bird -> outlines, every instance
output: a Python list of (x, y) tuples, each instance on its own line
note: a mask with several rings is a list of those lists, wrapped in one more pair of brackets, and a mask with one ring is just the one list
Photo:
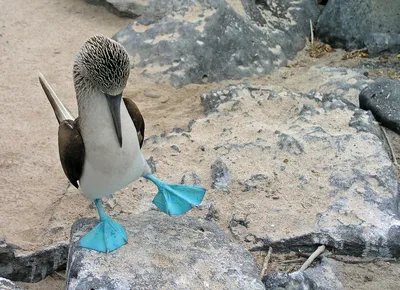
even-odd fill
[(133, 100), (122, 96), (127, 83), (131, 67), (128, 54), (124, 47), (116, 41), (103, 35), (96, 34), (88, 39), (82, 46), (76, 55), (73, 67), (73, 79), (78, 109), (78, 118), (74, 117), (70, 110), (62, 103), (41, 72), (39, 71), (39, 81), (51, 105), (59, 125), (58, 132), (59, 156), (63, 170), (70, 183), (81, 191), (85, 197), (93, 201), (97, 209), (100, 222), (79, 241), (79, 246), (101, 252), (112, 252), (127, 243), (128, 239), (127, 233), (124, 227), (109, 217), (102, 206), (101, 198), (108, 196), (125, 187), (134, 181), (142, 177), (154, 183), (159, 190), (152, 201), (161, 211), (169, 215), (179, 215), (185, 213), (202, 202), (207, 189), (197, 185), (168, 184), (154, 176), (141, 150), (144, 140), (145, 122), (140, 110)]

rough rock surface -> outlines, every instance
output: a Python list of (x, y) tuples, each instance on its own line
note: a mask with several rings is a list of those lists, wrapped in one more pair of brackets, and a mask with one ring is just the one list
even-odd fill
[[(206, 187), (210, 188), (205, 199), (212, 204), (212, 213), (218, 212), (218, 223), (227, 227), (234, 237), (240, 240), (248, 249), (259, 250), (271, 246), (277, 251), (302, 250), (312, 250), (316, 244), (324, 244), (335, 249), (336, 253), (358, 256), (398, 256), (400, 222), (397, 217), (398, 187), (395, 171), (385, 147), (379, 126), (370, 113), (360, 109), (333, 91), (324, 95), (314, 91), (307, 94), (285, 91), (276, 91), (266, 86), (243, 84), (223, 88), (201, 95), (207, 116), (194, 122), (191, 132), (179, 133), (173, 132), (146, 146), (153, 152), (176, 143), (187, 156), (193, 156), (199, 165), (196, 171)], [(221, 189), (212, 187), (213, 178), (209, 168), (218, 158), (226, 165), (231, 177), (228, 193)], [(170, 156), (167, 161), (176, 164), (179, 171), (179, 156)], [(205, 137), (204, 131), (214, 132)], [(209, 150), (201, 150), (206, 145)], [(209, 211), (203, 215), (210, 217)], [(352, 84), (357, 87), (357, 80)]]
[(3, 278), (0, 277), (0, 289), (3, 290), (21, 290), (21, 288), (17, 287), (13, 282), (7, 279)]
[(334, 46), (349, 49), (363, 48), (367, 45), (371, 55), (375, 55), (380, 52), (385, 51), (393, 51), (396, 47), (399, 48), (398, 36), (400, 33), (399, 19), (400, 9), (400, 1), (394, 1), (366, 0), (365, 1), (351, 0), (336, 0), (328, 2), (319, 19), (316, 29), (316, 34), (321, 40)]
[(150, 211), (138, 216), (128, 215), (119, 215), (118, 220), (126, 227), (129, 238), (129, 243), (117, 250), (107, 254), (101, 253), (78, 247), (79, 238), (91, 229), (97, 222), (96, 220), (81, 219), (73, 225), (67, 273), (68, 277), (67, 288), (72, 290), (91, 289), (191, 289), (195, 286), (201, 289), (264, 289), (262, 282), (258, 277), (258, 272), (251, 254), (241, 246), (231, 243), (223, 232), (213, 223), (197, 218), (184, 216), (176, 217), (171, 217), (155, 211)]
[(344, 289), (340, 279), (338, 271), (331, 262), (331, 260), (324, 257), (316, 267), (309, 268), (302, 272), (282, 273), (270, 273), (264, 276), (262, 280), (267, 289), (282, 290), (340, 290)]
[(400, 81), (392, 79), (383, 78), (379, 78), (362, 90), (359, 96), (360, 107), (365, 110), (369, 110), (381, 124), (400, 134)]
[(154, 78), (158, 81), (166, 81), (177, 87), (192, 83), (212, 82), (227, 79), (238, 79), (253, 75), (263, 75), (287, 63), (288, 59), (292, 59), (298, 51), (304, 47), (306, 37), (309, 33), (309, 19), (315, 21), (320, 13), (314, 1), (310, 0), (296, 1), (258, 1), (258, 6), (251, 1), (246, 1), (244, 12), (240, 14), (223, 0), (193, 0), (189, 1), (169, 0), (161, 4), (157, 1), (151, 1), (137, 21), (118, 32), (113, 38), (122, 43), (131, 56), (133, 66), (143, 68), (143, 74)]
[(302, 272), (284, 273), (276, 272), (265, 276), (263, 279), (263, 282), (266, 288), (266, 289), (283, 290), (314, 290), (318, 289), (316, 283), (308, 277)]
[(48, 248), (29, 254), (24, 254), (22, 255), (18, 254), (18, 247), (14, 247), (0, 240), (0, 276), (14, 281), (33, 282), (37, 282), (44, 278), (48, 275), (59, 269), (65, 269), (68, 250), (68, 245), (63, 243), (54, 245)]
[(378, 56), (380, 53), (384, 52), (395, 53), (400, 52), (400, 33), (396, 34), (382, 33), (373, 33), (365, 40), (365, 44), (368, 50), (369, 56), (372, 57)]
[(99, 5), (103, 5), (111, 12), (121, 17), (130, 17), (135, 18), (141, 15), (145, 9), (145, 8), (150, 0), (128, 0), (130, 1), (124, 0), (85, 0), (90, 4)]

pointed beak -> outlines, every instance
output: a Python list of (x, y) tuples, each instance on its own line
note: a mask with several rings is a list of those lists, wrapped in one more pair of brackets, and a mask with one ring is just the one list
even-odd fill
[(112, 116), (116, 134), (119, 142), (120, 147), (122, 147), (122, 134), (121, 125), (120, 106), (122, 97), (122, 93), (114, 96), (106, 94), (105, 95), (107, 99), (109, 108)]

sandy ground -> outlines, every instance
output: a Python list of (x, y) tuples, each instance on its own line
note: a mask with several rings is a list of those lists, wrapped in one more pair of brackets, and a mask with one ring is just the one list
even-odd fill
[[(68, 240), (69, 230), (72, 222), (81, 217), (96, 216), (88, 201), (76, 189), (70, 188), (59, 163), (57, 141), (57, 122), (37, 80), (37, 69), (43, 73), (66, 105), (76, 114), (76, 106), (71, 73), (74, 56), (84, 41), (93, 34), (98, 33), (111, 36), (132, 20), (119, 18), (102, 7), (88, 5), (84, 0), (38, 0), (29, 2), (21, 0), (8, 1), (0, 0), (0, 97), (2, 104), (0, 108), (0, 237), (20, 246), (23, 253), (38, 249), (56, 242)], [(156, 84), (140, 75), (140, 70), (133, 70), (125, 94), (137, 103), (146, 119), (147, 136), (171, 131), (175, 127), (186, 127), (189, 121), (203, 116), (199, 94), (235, 82), (231, 81), (201, 85), (191, 85), (178, 89), (162, 84)], [(269, 84), (305, 92), (318, 87), (316, 83), (311, 83), (306, 74), (310, 66), (322, 63), (334, 66), (356, 66), (360, 59), (342, 60), (343, 51), (337, 50), (318, 59), (309, 57), (307, 52), (300, 53), (292, 66), (283, 68), (269, 76), (247, 80), (257, 84)], [(343, 276), (347, 289), (396, 289), (396, 279), (400, 273), (400, 268), (398, 264), (377, 263), (365, 265), (342, 265)], [(45, 280), (35, 284), (19, 283), (25, 289), (63, 290), (64, 281), (61, 275), (54, 274)], [(390, 134), (397, 152), (400, 148), (398, 138), (395, 134)], [(374, 76), (385, 75), (386, 71), (376, 71)], [(151, 201), (150, 196), (145, 198), (146, 202)]]

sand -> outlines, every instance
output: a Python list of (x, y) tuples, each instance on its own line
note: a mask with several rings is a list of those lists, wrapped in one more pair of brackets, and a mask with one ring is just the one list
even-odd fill
[[(70, 227), (74, 221), (82, 217), (96, 216), (96, 212), (87, 200), (74, 187), (69, 187), (59, 162), (57, 142), (57, 122), (37, 79), (38, 69), (43, 73), (59, 96), (75, 115), (77, 111), (71, 72), (75, 55), (85, 40), (97, 32), (109, 37), (133, 20), (115, 16), (102, 7), (89, 5), (84, 0), (41, 0), (31, 1), (16, 0), (12, 1), (1, 1), (0, 18), (0, 99), (2, 103), (0, 109), (0, 237), (21, 247), (21, 252), (28, 252), (42, 248), (57, 242), (68, 240)], [(165, 84), (157, 84), (141, 75), (139, 69), (132, 72), (124, 95), (135, 100), (145, 117), (147, 136), (169, 132), (176, 127), (186, 128), (189, 121), (203, 116), (203, 110), (200, 104), (200, 93), (240, 81), (230, 81), (199, 85), (191, 85), (178, 89)], [(310, 81), (309, 67), (318, 64), (352, 66), (357, 65), (358, 59), (341, 60), (344, 52), (338, 49), (318, 59), (309, 57), (306, 51), (301, 52), (292, 65), (266, 77), (241, 80), (258, 84), (266, 84), (306, 92), (312, 89), (317, 89), (320, 84)], [(344, 276), (350, 289), (377, 289), (376, 284), (385, 289), (395, 289), (393, 280), (400, 273), (400, 267), (394, 264), (372, 265), (374, 279), (363, 279), (371, 270), (363, 265), (343, 265)], [(133, 213), (148, 209), (152, 196), (141, 191), (133, 192), (136, 187), (144, 188), (140, 184), (131, 186), (120, 193), (129, 196), (124, 209), (131, 208)], [(63, 289), (64, 280), (60, 275), (54, 274), (45, 280), (35, 284), (19, 283), (27, 289)], [(391, 133), (397, 152), (399, 147), (396, 135)], [(151, 152), (144, 150), (145, 156), (151, 156)], [(231, 1), (240, 8), (238, 1)], [(371, 283), (380, 279), (383, 283)]]

